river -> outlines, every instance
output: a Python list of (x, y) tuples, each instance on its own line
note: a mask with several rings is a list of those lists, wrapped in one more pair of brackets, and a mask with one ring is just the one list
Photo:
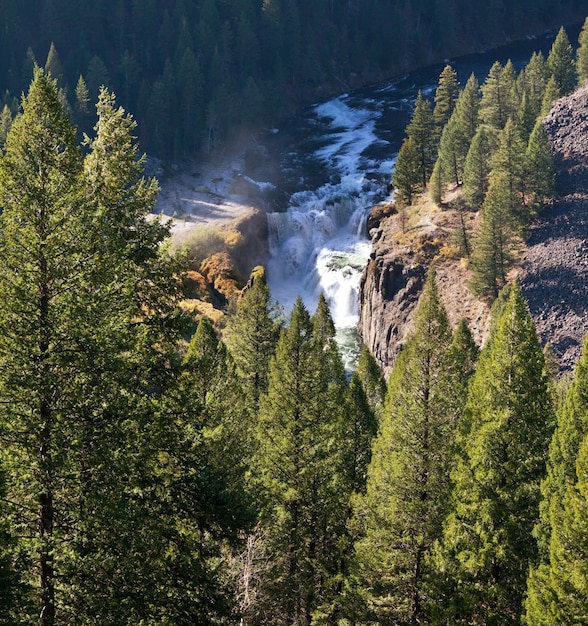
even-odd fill
[[(443, 64), (419, 70), (312, 106), (274, 130), (265, 142), (270, 158), (279, 165), (277, 179), (270, 181), (279, 191), (281, 199), (276, 211), (268, 213), (271, 258), (267, 270), (272, 297), (280, 303), (287, 313), (299, 295), (309, 310), (314, 311), (320, 292), (324, 293), (329, 303), (338, 335), (338, 340), (347, 369), (353, 369), (358, 349), (356, 330), (359, 312), (359, 280), (371, 249), (366, 227), (367, 216), (373, 206), (389, 197), (389, 185), (396, 157), (419, 90), (432, 100)], [(546, 57), (556, 34), (514, 43), (487, 53), (466, 56), (448, 61), (456, 71), (461, 86), (473, 72), (481, 84), (496, 59), (503, 64), (510, 58), (518, 71), (526, 64), (534, 51), (542, 51)], [(576, 30), (569, 32), (570, 41), (578, 39)]]

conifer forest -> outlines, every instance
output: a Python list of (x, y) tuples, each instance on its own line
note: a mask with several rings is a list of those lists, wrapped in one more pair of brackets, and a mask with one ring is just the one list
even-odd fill
[[(0, 143), (0, 625), (237, 626), (575, 626), (588, 623), (588, 338), (572, 377), (560, 378), (541, 344), (520, 286), (509, 277), (529, 228), (555, 191), (555, 172), (542, 119), (555, 101), (588, 81), (588, 18), (576, 43), (560, 24), (581, 22), (588, 9), (576, 0), (490, 0), (480, 3), (457, 0), (124, 0), (97, 2), (6, 0), (0, 2), (0, 84), (3, 88)], [(446, 63), (433, 95), (419, 93), (392, 176), (399, 211), (427, 197), (440, 205), (459, 187), (461, 211), (479, 214), (477, 229), (457, 232), (459, 252), (471, 271), (470, 291), (492, 305), (489, 337), (478, 346), (465, 319), (453, 327), (439, 295), (435, 267), (430, 266), (409, 336), (386, 381), (366, 345), (352, 374), (344, 369), (327, 300), (323, 296), (312, 313), (300, 298), (286, 315), (271, 296), (264, 267), (257, 265), (220, 325), (182, 308), (188, 260), (170, 244), (170, 224), (151, 217), (159, 187), (145, 172), (145, 151), (162, 159), (180, 159), (212, 151), (236, 133), (264, 129), (317, 98), (553, 28), (559, 31), (548, 55), (535, 52), (521, 71), (496, 61), (482, 83), (473, 74), (463, 86)]]

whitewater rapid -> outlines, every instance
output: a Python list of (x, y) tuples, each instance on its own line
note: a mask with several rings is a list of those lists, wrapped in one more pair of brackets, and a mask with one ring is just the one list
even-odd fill
[[(338, 334), (339, 344), (347, 367), (352, 370), (357, 356), (356, 330), (359, 314), (359, 281), (371, 250), (366, 224), (370, 210), (379, 202), (390, 199), (389, 190), (394, 164), (419, 91), (432, 100), (443, 65), (421, 69), (390, 81), (347, 94), (312, 107), (295, 118), (277, 132), (288, 137), (277, 156), (282, 177), (279, 185), (288, 199), (282, 211), (268, 214), (271, 259), (268, 264), (268, 280), (273, 298), (282, 305), (287, 316), (298, 295), (312, 314), (321, 293), (327, 298)], [(451, 62), (463, 87), (472, 72), (482, 84), (493, 62), (499, 60), (503, 65), (510, 58), (518, 70), (527, 62), (534, 51), (540, 50), (546, 55), (556, 34), (552, 33), (531, 41), (517, 42), (487, 53), (467, 56)]]
[[(317, 130), (318, 144), (313, 151), (304, 153), (306, 171), (320, 168), (329, 178), (324, 184), (295, 192), (290, 196), (287, 212), (268, 213), (271, 259), (268, 265), (268, 280), (272, 295), (288, 312), (299, 295), (310, 312), (314, 311), (320, 294), (324, 294), (329, 304), (345, 361), (350, 367), (357, 356), (356, 328), (359, 314), (359, 284), (362, 270), (369, 256), (371, 248), (366, 225), (369, 212), (377, 202), (386, 199), (395, 155), (391, 153), (389, 160), (376, 160), (367, 154), (368, 148), (388, 143), (376, 136), (375, 125), (382, 112), (376, 107), (367, 108), (362, 100), (355, 106), (348, 94), (314, 107), (309, 114), (309, 125)], [(292, 153), (291, 158), (296, 160), (298, 154)]]

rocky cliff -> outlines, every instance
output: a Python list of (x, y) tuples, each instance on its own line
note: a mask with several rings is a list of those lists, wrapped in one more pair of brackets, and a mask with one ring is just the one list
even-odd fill
[[(544, 122), (552, 147), (557, 175), (557, 195), (545, 208), (541, 218), (533, 225), (519, 266), (512, 276), (517, 278), (527, 299), (542, 342), (551, 344), (564, 372), (571, 369), (579, 356), (583, 338), (588, 329), (588, 86), (557, 102)], [(466, 317), (479, 345), (485, 341), (489, 325), (489, 307), (472, 296), (467, 287), (469, 272), (454, 250), (454, 234), (459, 228), (459, 212), (452, 210), (458, 200), (451, 202), (442, 210), (426, 201), (408, 217), (390, 208), (376, 207), (371, 227), (372, 253), (361, 280), (359, 335), (372, 351), (384, 372), (388, 375), (395, 359), (411, 328), (412, 317), (422, 289), (427, 269), (432, 262), (436, 271), (441, 295), (454, 327), (461, 317)], [(464, 216), (470, 226), (475, 226), (476, 213), (468, 213)]]

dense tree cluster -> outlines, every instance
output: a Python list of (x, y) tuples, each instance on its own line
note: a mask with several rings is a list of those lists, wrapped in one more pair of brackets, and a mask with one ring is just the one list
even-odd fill
[(15, 114), (18, 104), (12, 99), (28, 87), (34, 63), (46, 68), (57, 81), (80, 129), (90, 132), (94, 113), (88, 103), (95, 103), (101, 84), (114, 89), (125, 108), (134, 113), (140, 124), (140, 139), (145, 149), (162, 157), (182, 158), (201, 147), (212, 148), (241, 129), (257, 128), (276, 121), (276, 110), (284, 114), (325, 94), (400, 73), (408, 69), (539, 32), (562, 22), (580, 18), (575, 0), (537, 0), (487, 1), (480, 7), (464, 0), (366, 0), (337, 3), (332, 0), (185, 0), (112, 0), (90, 3), (65, 0), (7, 0), (2, 3), (3, 27), (0, 32), (0, 77), (5, 103)]
[(473, 235), (464, 228), (460, 230), (461, 252), (468, 256), (472, 273), (471, 287), (475, 294), (491, 300), (495, 299), (506, 283), (528, 224), (539, 212), (543, 203), (555, 192), (555, 179), (550, 146), (540, 118), (549, 111), (554, 100), (569, 93), (586, 78), (583, 68), (586, 63), (588, 18), (580, 35), (578, 51), (575, 56), (565, 30), (561, 28), (546, 59), (539, 53), (534, 53), (526, 66), (517, 74), (510, 60), (503, 66), (498, 62), (494, 62), (482, 86), (472, 74), (461, 91), (454, 71), (447, 65), (441, 73), (435, 96), (435, 108), (419, 94), (410, 124), (406, 127), (406, 138), (400, 149), (393, 176), (397, 202), (408, 206), (427, 188), (434, 203), (442, 204), (448, 189), (461, 189), (460, 210), (480, 211)]
[[(586, 397), (587, 347), (566, 396), (556, 413), (542, 350), (518, 285), (502, 290), (495, 303), (490, 337), (480, 353), (464, 320), (452, 332), (431, 268), (410, 336), (386, 385), (365, 347), (354, 375), (347, 377), (338, 352), (333, 323), (324, 297), (311, 315), (299, 299), (286, 321), (272, 302), (262, 268), (256, 268), (230, 315), (222, 339), (206, 317), (193, 329), (179, 309), (181, 264), (162, 247), (169, 229), (145, 218), (156, 197), (156, 184), (144, 178), (133, 137), (134, 122), (104, 88), (99, 94), (95, 132), (81, 151), (55, 80), (38, 69), (0, 157), (0, 502), (0, 624), (239, 624), (243, 625), (500, 624), (577, 624), (587, 603), (586, 541), (587, 455)], [(509, 117), (497, 140), (507, 145), (514, 122)], [(508, 170), (500, 187), (509, 195)]]

